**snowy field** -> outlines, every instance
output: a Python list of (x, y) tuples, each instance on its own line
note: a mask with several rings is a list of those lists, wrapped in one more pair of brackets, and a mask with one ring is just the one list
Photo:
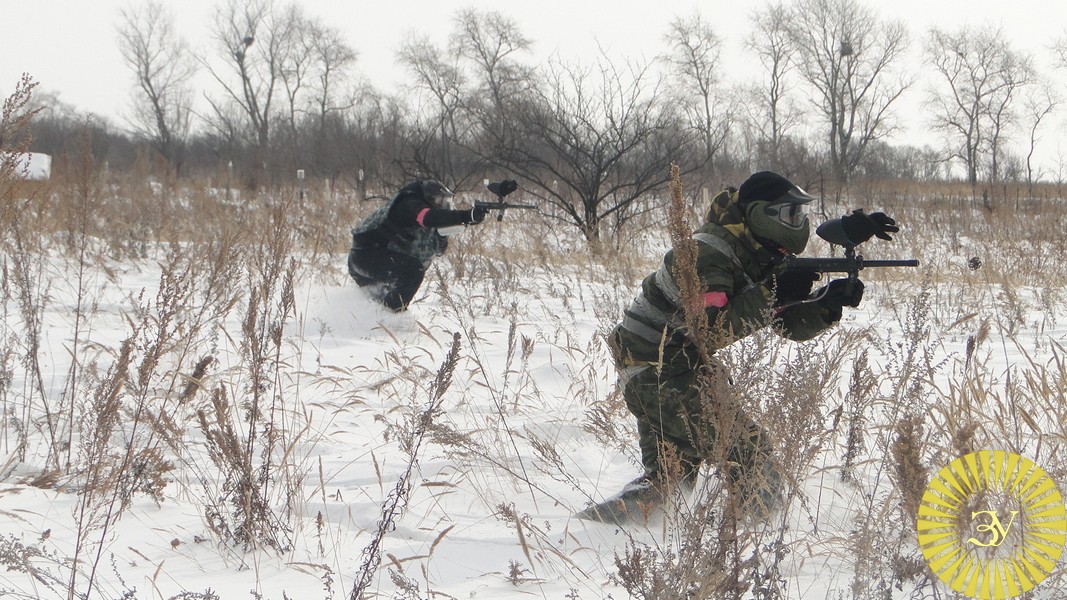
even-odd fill
[[(917, 452), (927, 477), (967, 449), (1004, 448), (1029, 456), (1064, 487), (1065, 312), (1063, 267), (1051, 261), (1065, 228), (1057, 217), (1053, 235), (1035, 240), (1026, 223), (948, 234), (942, 215), (911, 206), (896, 213), (904, 226), (895, 243), (871, 242), (871, 258), (920, 258), (922, 268), (865, 274), (864, 303), (824, 337), (798, 345), (761, 333), (722, 353), (753, 413), (773, 432), (795, 483), (787, 508), (767, 523), (742, 523), (728, 558), (712, 554), (724, 538), (713, 522), (717, 477), (707, 469), (696, 494), (642, 525), (624, 528), (574, 519), (572, 513), (615, 492), (639, 473), (634, 422), (619, 399), (604, 337), (667, 246), (665, 231), (652, 229), (625, 254), (591, 254), (568, 233), (524, 225), (521, 214), (464, 233), (435, 265), (410, 311), (391, 315), (369, 302), (344, 271), (346, 227), (338, 227), (337, 251), (315, 254), (285, 235), (285, 245), (228, 250), (219, 241), (181, 248), (147, 245), (141, 257), (115, 256), (95, 240), (41, 242), (40, 254), (5, 258), (0, 505), (0, 596), (12, 598), (348, 598), (356, 588), (367, 598), (670, 598), (735, 597), (705, 592), (726, 564), (745, 585), (736, 598), (956, 598), (924, 568), (907, 508), (909, 485), (898, 463), (903, 421), (919, 426)], [(1063, 564), (1031, 597), (1063, 598)], [(815, 241), (809, 255), (828, 251)]]

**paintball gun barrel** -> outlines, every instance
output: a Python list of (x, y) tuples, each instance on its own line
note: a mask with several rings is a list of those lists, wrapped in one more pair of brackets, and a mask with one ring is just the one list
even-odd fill
[(838, 258), (826, 258), (822, 257), (810, 258), (804, 258), (792, 256), (786, 259), (787, 268), (802, 269), (808, 269), (823, 273), (857, 273), (864, 268), (883, 267), (919, 267), (919, 261), (914, 259), (865, 260), (862, 255), (855, 254), (854, 248), (845, 248), (846, 256)]
[(505, 209), (536, 209), (536, 205), (506, 203), (504, 199), (507, 195), (518, 189), (517, 181), (511, 180), (504, 180), (499, 182), (491, 182), (487, 184), (487, 188), (498, 198), (495, 202), (479, 201), (475, 201), (475, 207), (491, 210), (498, 210), (497, 221), (502, 221)]

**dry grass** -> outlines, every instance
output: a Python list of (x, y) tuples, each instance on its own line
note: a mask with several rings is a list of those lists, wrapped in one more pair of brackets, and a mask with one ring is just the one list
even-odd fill
[[(431, 489), (436, 501), (460, 486), (481, 498), (483, 513), (505, 525), (526, 559), (499, 564), (499, 577), (525, 592), (555, 577), (571, 584), (570, 598), (601, 598), (607, 578), (578, 563), (569, 534), (517, 508), (510, 495), (552, 507), (592, 498), (591, 474), (575, 472), (561, 430), (581, 432), (583, 443), (636, 462), (634, 426), (618, 394), (603, 337), (667, 247), (685, 251), (688, 201), (682, 186), (674, 188), (673, 210), (658, 212), (594, 252), (549, 215), (523, 214), (484, 224), (436, 262), (425, 291), (440, 298), (438, 319), (460, 332), (450, 345), (424, 330), (420, 348), (395, 344), (369, 364), (313, 367), (281, 334), (297, 317), (293, 290), (303, 281), (334, 281), (348, 243), (347, 228), (373, 207), (315, 187), (301, 200), (292, 189), (254, 195), (201, 182), (154, 181), (148, 173), (111, 174), (83, 148), (49, 184), (26, 186), (0, 167), (3, 231), (0, 300), (6, 326), (0, 334), (0, 480), (76, 495), (77, 548), (59, 555), (41, 540), (0, 538), (0, 565), (29, 575), (55, 597), (88, 597), (109, 580), (109, 536), (134, 501), (179, 496), (198, 506), (222, 556), (236, 568), (249, 567), (257, 553), (293, 551), (311, 530), (321, 562), (303, 566), (322, 577), (325, 599), (344, 584), (349, 598), (366, 598), (386, 567), (397, 598), (435, 595), (428, 562), (456, 531), (435, 513), (425, 554), (393, 557), (383, 545), (391, 526), (411, 511), (410, 494)], [(936, 595), (932, 575), (918, 559), (914, 533), (915, 507), (931, 473), (962, 453), (1001, 447), (1029, 456), (1059, 482), (1066, 478), (1067, 352), (1049, 332), (1059, 331), (1067, 272), (1059, 250), (1066, 233), (1058, 197), (1023, 199), (1015, 190), (972, 201), (968, 190), (897, 184), (854, 190), (856, 199), (825, 209), (833, 217), (859, 205), (887, 211), (906, 227), (892, 244), (873, 241), (864, 248), (867, 258), (919, 257), (921, 269), (867, 270), (871, 323), (852, 321), (815, 341), (797, 345), (765, 331), (714, 356), (728, 367), (741, 406), (767, 428), (789, 481), (786, 512), (757, 527), (738, 518), (710, 467), (693, 502), (677, 505), (664, 524), (628, 534), (629, 544), (612, 562), (611, 583), (638, 598), (806, 598), (787, 574), (797, 555), (852, 565), (851, 581), (833, 597), (857, 599)], [(375, 427), (382, 445), (366, 459), (374, 463), (382, 512), (355, 574), (338, 569), (330, 526), (310, 505), (340, 494), (312, 456), (327, 434), (316, 419), (323, 408)], [(158, 294), (131, 295), (118, 325), (98, 303), (98, 290), (129, 263), (159, 268)], [(63, 349), (69, 360), (58, 385), (46, 380), (42, 322), (60, 284), (74, 291)], [(551, 421), (555, 398), (534, 359), (543, 351), (564, 366), (566, 401), (581, 408), (582, 422)], [(418, 464), (431, 451), (461, 468), (449, 478), (415, 486)], [(25, 123), (18, 96), (5, 110), (0, 140)], [(400, 452), (407, 468), (395, 482), (382, 469), (383, 456)], [(486, 318), (505, 325), (499, 348), (488, 336)], [(451, 384), (486, 402), (455, 393), (447, 412), (440, 403)], [(531, 329), (523, 312), (535, 309), (547, 315)], [(843, 507), (825, 508), (834, 494), (852, 499)], [(434, 373), (430, 358), (445, 352), (449, 359)], [(108, 582), (104, 593), (121, 597), (124, 585)], [(824, 255), (832, 250), (816, 240), (809, 252)], [(597, 332), (576, 331), (575, 322), (594, 323)], [(214, 598), (211, 590), (174, 598)], [(709, 330), (696, 311), (691, 327)], [(300, 396), (308, 386), (327, 400)], [(1062, 568), (1048, 585), (1065, 585)], [(507, 491), (492, 488), (498, 478), (509, 482)], [(120, 332), (100, 342), (99, 330)], [(945, 351), (954, 339), (965, 351)]]

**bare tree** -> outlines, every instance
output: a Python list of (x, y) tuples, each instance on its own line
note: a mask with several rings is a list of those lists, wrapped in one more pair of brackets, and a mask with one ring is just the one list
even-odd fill
[(1055, 59), (1055, 66), (1060, 67), (1067, 67), (1067, 35), (1063, 35), (1055, 40), (1051, 48)]
[(313, 21), (310, 26), (311, 53), (314, 59), (314, 81), (312, 85), (314, 126), (312, 150), (316, 165), (335, 177), (342, 166), (338, 158), (338, 148), (329, 149), (337, 144), (330, 141), (339, 134), (336, 123), (343, 118), (343, 113), (359, 106), (361, 97), (366, 93), (356, 88), (347, 87), (350, 82), (349, 72), (359, 56), (344, 40), (338, 29)]
[(904, 23), (883, 21), (869, 8), (856, 0), (800, 0), (790, 7), (789, 34), (795, 48), (799, 73), (810, 86), (823, 119), (833, 175), (839, 183), (847, 184), (854, 170), (862, 160), (869, 144), (893, 132), (890, 109), (893, 104), (910, 85), (910, 80), (893, 72), (909, 43)]
[(710, 163), (716, 154), (724, 147), (731, 120), (730, 108), (734, 103), (721, 101), (719, 97), (721, 40), (709, 24), (698, 13), (686, 19), (676, 18), (671, 22), (666, 38), (671, 47), (671, 52), (665, 57), (677, 84), (670, 88), (686, 115), (691, 126), (701, 141), (704, 163)]
[(219, 8), (218, 19), (213, 26), (213, 37), (220, 55), (229, 70), (228, 74), (208, 64), (208, 70), (223, 89), (224, 95), (223, 101), (209, 98), (216, 118), (223, 119), (229, 112), (224, 102), (235, 103), (246, 118), (256, 151), (257, 169), (266, 168), (270, 157), (271, 125), (276, 112), (275, 101), (281, 87), (286, 67), (293, 64), (294, 41), (300, 32), (297, 17), (300, 13), (295, 10), (276, 11), (272, 0), (228, 0)]
[(998, 177), (998, 163), (1005, 131), (1014, 118), (1013, 103), (1021, 89), (1032, 81), (1034, 76), (1031, 58), (1011, 49), (1001, 30), (986, 26), (979, 28), (964, 27), (953, 33), (934, 28), (929, 32), (924, 55), (938, 76), (929, 91), (926, 106), (931, 109), (932, 124), (936, 130), (944, 132), (950, 140), (949, 158), (962, 160), (968, 182), (976, 186), (983, 165), (988, 165), (990, 181)]
[(480, 169), (482, 173), (493, 165), (501, 165), (500, 157), (504, 150), (520, 142), (515, 137), (518, 130), (514, 125), (515, 114), (513, 107), (525, 104), (537, 83), (535, 68), (522, 61), (533, 45), (515, 21), (497, 12), (468, 9), (457, 12), (454, 20), (455, 28), (450, 37), (449, 44), (459, 57), (461, 67), (469, 84), (463, 99), (463, 110), (475, 133), (473, 144), (467, 148), (469, 154), (481, 158), (471, 166)]
[(404, 41), (398, 53), (398, 61), (407, 68), (414, 78), (413, 94), (406, 94), (404, 98), (412, 106), (414, 119), (408, 153), (413, 163), (405, 168), (408, 174), (435, 178), (458, 185), (466, 176), (461, 165), (464, 146), (472, 142), (474, 131), (465, 114), (464, 103), (467, 96), (467, 79), (461, 66), (461, 57), (457, 48), (443, 51), (424, 36)]
[(1035, 170), (1033, 162), (1033, 157), (1040, 139), (1040, 128), (1045, 119), (1055, 111), (1061, 100), (1050, 82), (1042, 81), (1037, 85), (1031, 86), (1023, 101), (1023, 117), (1029, 126), (1028, 149), (1026, 157), (1026, 176), (1029, 194), (1033, 196), (1033, 185), (1035, 181)]
[(314, 76), (313, 71), (315, 67), (314, 37), (316, 29), (314, 21), (305, 17), (302, 9), (296, 5), (287, 5), (280, 20), (287, 25), (288, 32), (281, 41), (279, 56), (279, 79), (286, 99), (285, 120), (291, 135), (295, 137), (298, 133), (299, 117), (305, 113), (308, 105), (303, 99), (304, 93)]
[(395, 96), (381, 94), (369, 86), (354, 90), (351, 95), (341, 98), (347, 106), (344, 111), (332, 111), (323, 123), (328, 126), (324, 141), (323, 155), (320, 163), (321, 167), (331, 178), (346, 177), (351, 187), (357, 189), (361, 198), (380, 195), (374, 185), (385, 185), (390, 194), (395, 190), (391, 183), (399, 183), (405, 173), (395, 171), (400, 162), (394, 159), (404, 152), (407, 127), (405, 120), (407, 108), (399, 103)]
[(438, 48), (425, 38), (414, 38), (401, 45), (399, 60), (412, 74), (418, 94), (409, 94), (407, 100), (414, 104), (416, 121), (411, 144), (415, 161), (412, 170), (426, 174), (439, 174), (460, 188), (484, 176), (485, 170), (495, 159), (495, 147), (508, 144), (507, 139), (513, 134), (508, 122), (507, 107), (526, 93), (533, 79), (532, 70), (519, 61), (518, 57), (529, 49), (530, 43), (514, 21), (496, 12), (467, 9), (456, 13), (447, 48)]
[(152, 0), (120, 11), (120, 21), (117, 29), (119, 49), (126, 64), (135, 74), (136, 91), (134, 95), (132, 125), (151, 140), (153, 148), (170, 163), (175, 172), (181, 172), (187, 142), (191, 127), (192, 101), (191, 81), (197, 70), (195, 59), (184, 41), (175, 33), (173, 16), (159, 3)]
[(532, 43), (522, 32), (515, 21), (497, 12), (467, 9), (459, 11), (455, 18), (455, 29), (450, 37), (450, 44), (458, 56), (469, 63), (470, 79), (474, 85), (469, 92), (468, 105), (475, 113), (481, 124), (491, 136), (507, 135), (507, 106), (528, 92), (534, 80), (533, 69), (520, 61), (520, 57), (531, 49)]
[(553, 59), (544, 69), (544, 83), (531, 100), (515, 108), (516, 120), (522, 142), (502, 153), (503, 163), (527, 182), (525, 189), (556, 209), (558, 218), (576, 225), (594, 247), (601, 241), (601, 224), (611, 218), (617, 230), (641, 208), (641, 202), (663, 186), (669, 178), (671, 160), (682, 161), (695, 152), (692, 134), (682, 127), (676, 110), (662, 91), (662, 80), (653, 75), (649, 64), (629, 64), (620, 69), (603, 55), (593, 69)]
[(793, 60), (795, 48), (788, 31), (789, 11), (781, 1), (754, 12), (752, 19), (755, 34), (746, 40), (745, 46), (757, 56), (765, 71), (765, 80), (755, 88), (758, 102), (746, 104), (750, 109), (750, 120), (761, 136), (760, 145), (765, 149), (762, 153), (769, 167), (785, 170), (782, 163), (783, 143), (790, 131), (800, 124), (801, 113), (789, 99), (790, 73), (796, 69)]
[[(1033, 70), (1031, 59), (1027, 56), (1020, 65), (1019, 78), (1016, 85), (1005, 89), (1006, 93), (998, 98), (992, 98), (993, 101), (989, 107), (990, 122), (989, 149), (989, 173), (991, 181), (1000, 181), (1002, 176), (1002, 158), (1006, 153), (1006, 144), (1011, 138), (1012, 130), (1018, 123), (1020, 116), (1016, 106), (1016, 101), (1021, 93), (1033, 84), (1036, 76)], [(1021, 169), (1017, 168), (1008, 178), (1017, 179)]]
[(314, 67), (315, 80), (313, 90), (319, 134), (323, 133), (326, 121), (333, 112), (350, 108), (354, 103), (348, 100), (338, 104), (338, 94), (348, 80), (348, 71), (358, 58), (357, 52), (345, 42), (339, 30), (316, 21), (311, 23), (309, 31)]

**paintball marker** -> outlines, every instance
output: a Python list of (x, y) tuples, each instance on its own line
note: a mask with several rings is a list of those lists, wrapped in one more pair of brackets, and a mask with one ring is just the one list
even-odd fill
[(842, 219), (838, 218), (825, 222), (816, 229), (816, 234), (829, 243), (843, 247), (845, 256), (840, 258), (819, 257), (811, 258), (805, 258), (790, 256), (785, 259), (786, 269), (806, 269), (821, 273), (846, 273), (850, 281), (856, 281), (860, 270), (865, 268), (882, 267), (919, 267), (919, 262), (915, 259), (872, 260), (864, 260), (863, 256), (856, 253), (856, 244), (849, 239), (842, 224)]
[(488, 190), (498, 197), (496, 202), (476, 201), (474, 207), (492, 210), (498, 210), (497, 221), (502, 221), (505, 209), (536, 209), (535, 205), (506, 203), (504, 199), (507, 195), (518, 189), (518, 185), (516, 181), (512, 180), (505, 180), (498, 182), (491, 182), (487, 184)]

